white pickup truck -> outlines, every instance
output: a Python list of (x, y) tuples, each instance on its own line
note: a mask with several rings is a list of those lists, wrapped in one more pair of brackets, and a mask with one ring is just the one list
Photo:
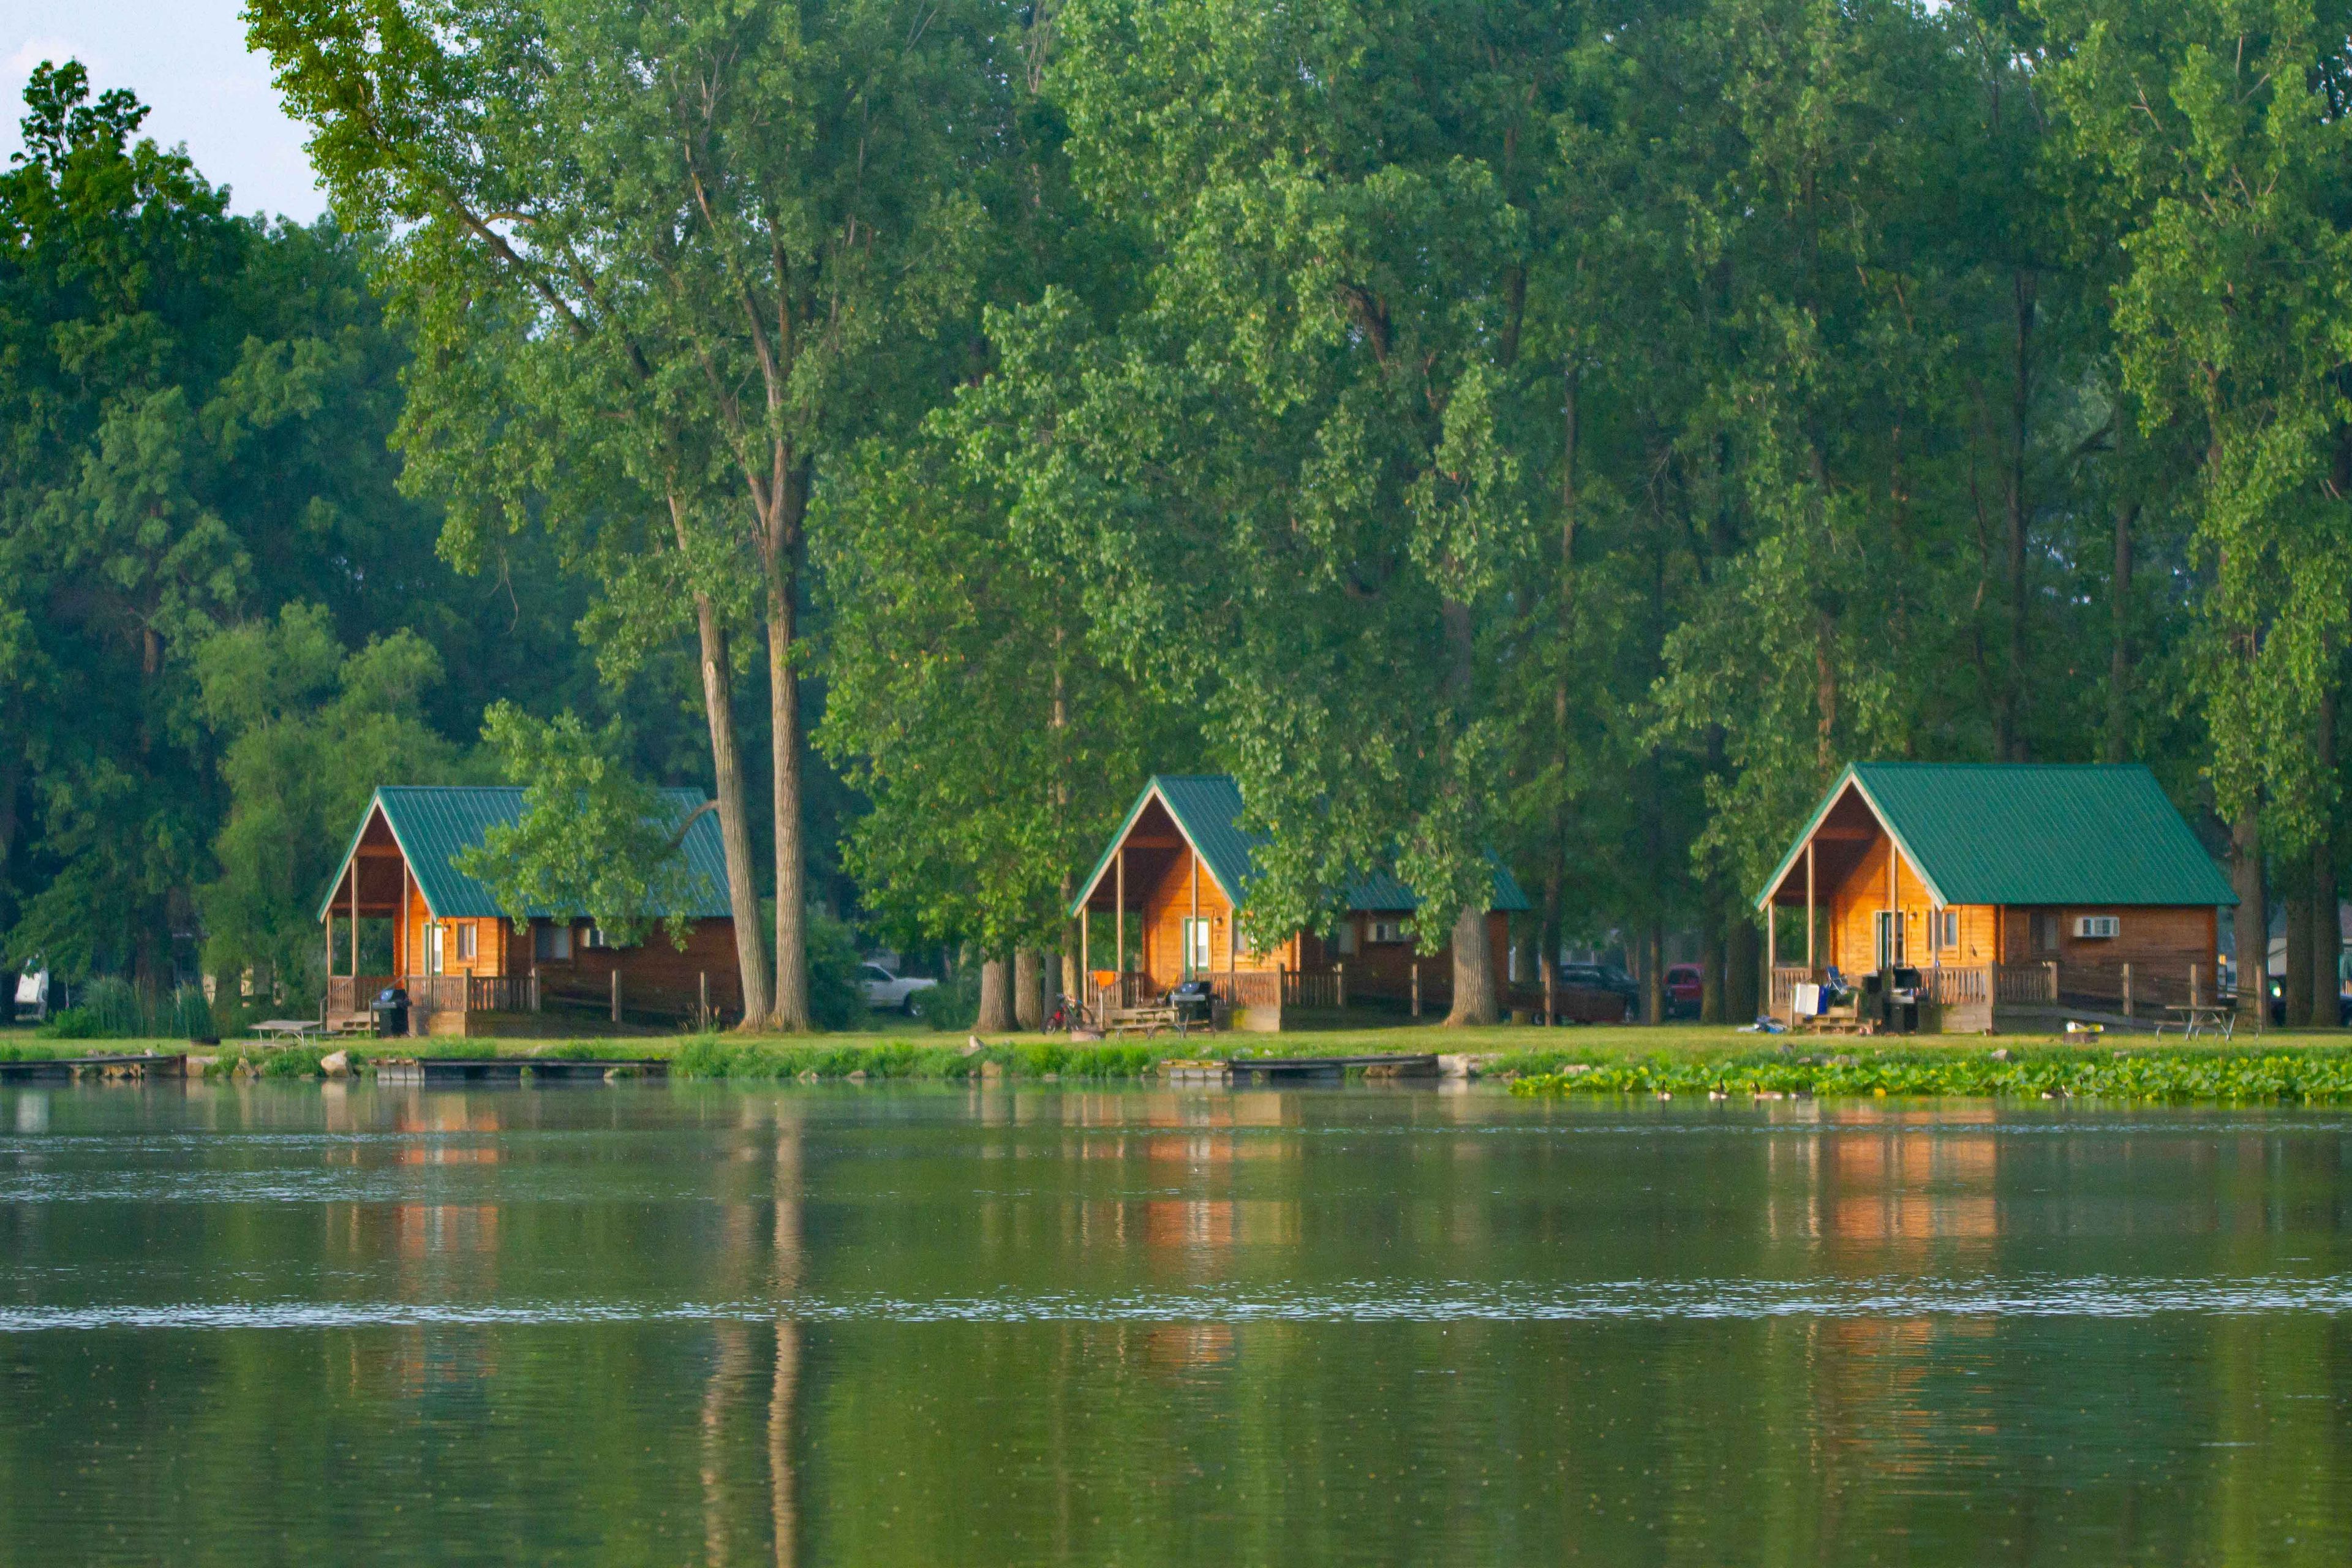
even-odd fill
[(923, 1008), (920, 994), (938, 985), (935, 979), (899, 976), (871, 962), (860, 963), (858, 978), (866, 1005), (871, 1009), (880, 1011), (898, 1011), (910, 1017), (920, 1017)]

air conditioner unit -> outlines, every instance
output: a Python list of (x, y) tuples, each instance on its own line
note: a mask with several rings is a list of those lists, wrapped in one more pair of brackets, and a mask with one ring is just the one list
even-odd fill
[(2116, 916), (2077, 916), (2074, 923), (2074, 935), (2079, 939), (2114, 939), (2119, 934), (2119, 921)]

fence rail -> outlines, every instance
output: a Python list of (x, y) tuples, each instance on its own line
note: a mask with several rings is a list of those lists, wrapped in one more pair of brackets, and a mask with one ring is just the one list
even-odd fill
[(412, 1012), (420, 1016), (438, 1012), (479, 1011), (526, 1012), (539, 1009), (537, 980), (532, 976), (414, 975), (346, 975), (328, 977), (325, 1011), (331, 1016), (366, 1012), (380, 990), (397, 985), (407, 992)]

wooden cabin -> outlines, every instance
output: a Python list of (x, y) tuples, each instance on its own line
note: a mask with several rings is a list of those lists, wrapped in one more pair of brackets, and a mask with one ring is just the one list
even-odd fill
[(2228, 880), (2147, 767), (2137, 765), (1887, 763), (1851, 764), (1830, 788), (1755, 900), (1767, 920), (1772, 1012), (1790, 1022), (1797, 986), (1820, 983), (1833, 967), (1846, 982), (1897, 967), (1921, 972), (1920, 1028), (1969, 1032), (2013, 1026), (2052, 1027), (2057, 1013), (2106, 1012), (2158, 1019), (2216, 1001), (2218, 909), (2237, 902)]
[[(1266, 840), (1239, 826), (1244, 799), (1231, 775), (1153, 775), (1076, 895), (1068, 913), (1083, 925), (1082, 949), (1089, 954), (1089, 1005), (1128, 1005), (1183, 981), (1202, 978), (1239, 1027), (1278, 1030), (1285, 1009), (1345, 1007), (1351, 1000), (1390, 1002), (1415, 1010), (1451, 1005), (1451, 942), (1433, 955), (1420, 952), (1406, 927), (1419, 905), (1412, 890), (1386, 873), (1359, 878), (1345, 889), (1346, 914), (1328, 933), (1295, 932), (1268, 947), (1254, 947), (1234, 915), (1246, 912), (1254, 851)], [(1508, 870), (1496, 862), (1487, 921), (1499, 998), (1507, 993), (1509, 914), (1530, 907)], [(1097, 954), (1116, 955), (1107, 967), (1093, 967)]]
[[(632, 945), (608, 944), (593, 921), (562, 911), (541, 911), (520, 922), (501, 911), (488, 887), (456, 868), (457, 856), (482, 846), (488, 828), (518, 823), (524, 806), (521, 788), (477, 786), (385, 786), (373, 795), (320, 910), (328, 956), (327, 1015), (330, 1024), (364, 1014), (379, 990), (398, 984), (410, 994), (413, 1032), (440, 1035), (534, 1033), (572, 1022), (674, 1024), (741, 1016), (740, 982), (719, 825), (711, 812), (690, 817), (680, 847), (699, 885), (683, 952), (658, 925)], [(699, 791), (665, 791), (682, 820), (704, 803)], [(361, 964), (363, 946), (389, 963), (389, 971), (370, 972)]]

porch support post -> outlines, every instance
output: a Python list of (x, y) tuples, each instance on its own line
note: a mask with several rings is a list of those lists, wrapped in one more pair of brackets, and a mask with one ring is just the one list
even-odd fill
[[(1125, 846), (1123, 841), (1118, 848), (1115, 879), (1117, 909), (1115, 923), (1115, 938), (1116, 949), (1114, 968), (1120, 975), (1124, 976), (1126, 956), (1124, 936), (1127, 899), (1125, 884)], [(1121, 980), (1121, 1005), (1125, 1005), (1123, 979)]]
[(357, 948), (360, 919), (359, 879), (361, 860), (355, 849), (351, 865), (351, 941), (350, 972), (353, 981), (352, 1003), (355, 1009), (359, 1002), (356, 983), (359, 971)]
[(1899, 885), (1898, 880), (1899, 851), (1890, 831), (1888, 835), (1889, 864), (1887, 882), (1887, 905), (1889, 912), (1889, 931), (1886, 957), (1887, 967), (1891, 969), (1904, 957), (1900, 950), (1904, 944), (1904, 929), (1899, 902)]
[(1806, 847), (1806, 962), (1809, 978), (1815, 968), (1816, 882), (1814, 842), (1809, 837)]
[(1191, 928), (1187, 934), (1184, 960), (1181, 970), (1186, 978), (1192, 978), (1193, 967), (1193, 944), (1198, 942), (1200, 910), (1200, 886), (1198, 855), (1197, 849), (1188, 849), (1190, 867)]

